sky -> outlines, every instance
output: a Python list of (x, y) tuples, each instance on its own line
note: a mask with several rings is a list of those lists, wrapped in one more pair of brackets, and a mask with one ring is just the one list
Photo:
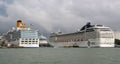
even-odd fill
[(17, 20), (22, 20), (24, 24), (25, 22), (29, 28), (30, 23), (34, 25), (30, 28), (32, 28), (40, 30), (41, 33), (48, 33), (60, 31), (68, 33), (69, 32), (74, 32), (81, 28), (84, 25), (88, 22), (90, 22), (93, 24), (101, 24), (110, 27), (115, 31), (120, 31), (119, 26), (120, 28), (120, 0), (0, 0), (0, 33), (2, 33), (6, 32), (13, 27), (16, 27), (16, 24)]

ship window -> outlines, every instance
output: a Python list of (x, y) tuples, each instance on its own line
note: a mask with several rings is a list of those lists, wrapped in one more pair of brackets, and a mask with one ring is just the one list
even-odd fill
[(94, 31), (94, 29), (87, 29), (86, 32), (90, 32)]
[(93, 45), (95, 45), (95, 42), (90, 43)]
[(110, 31), (110, 29), (108, 28), (101, 28), (100, 31)]
[(74, 41), (76, 41), (75, 39)]
[(101, 33), (100, 36), (102, 38), (113, 38), (113, 37), (112, 33)]
[(76, 41), (81, 41), (79, 39)]
[(83, 41), (83, 39), (80, 40)]
[(25, 41), (20, 41), (23, 42)]

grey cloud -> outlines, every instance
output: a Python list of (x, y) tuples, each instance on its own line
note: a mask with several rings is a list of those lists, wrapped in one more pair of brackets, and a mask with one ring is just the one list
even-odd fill
[(1, 5), (0, 8), (0, 15), (3, 16), (8, 16), (7, 12), (6, 11), (6, 7), (3, 5)]
[(6, 7), (4, 2), (1, 0), (0, 3), (0, 15), (3, 16), (8, 16), (6, 11)]
[[(113, 30), (119, 30), (117, 26), (118, 26), (120, 22), (119, 23), (120, 17), (119, 19), (120, 15), (120, 1), (118, 0), (28, 0), (15, 0), (9, 1), (11, 0), (7, 0), (3, 2), (7, 3), (5, 5), (6, 7), (1, 6), (3, 7), (1, 8), (7, 11), (2, 14), (8, 13), (6, 14), (9, 16), (5, 17), (0, 17), (0, 19), (6, 22), (10, 22), (13, 23), (17, 20), (20, 19), (27, 23), (33, 23), (37, 24), (37, 28), (38, 27), (40, 26), (42, 30), (49, 32), (56, 31), (60, 30), (66, 32), (71, 32), (81, 28), (86, 22), (92, 22), (94, 24), (103, 24), (105, 25), (113, 28)], [(3, 16), (5, 15), (0, 14)]]
[(8, 4), (11, 4), (15, 1), (13, 0), (3, 0), (4, 2)]

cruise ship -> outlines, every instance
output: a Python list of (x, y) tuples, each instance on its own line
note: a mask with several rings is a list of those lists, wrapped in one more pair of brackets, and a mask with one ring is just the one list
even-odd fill
[(114, 41), (115, 40), (114, 33), (110, 27), (107, 27), (103, 25), (91, 25), (91, 24), (89, 21), (87, 24), (82, 27), (79, 31), (73, 33), (69, 33), (65, 34), (61, 32), (53, 33), (52, 32), (49, 38), (49, 40), (52, 46), (53, 45), (55, 47), (113, 47), (115, 46)]
[(17, 23), (17, 28), (14, 28), (14, 27), (5, 34), (4, 35), (4, 39), (6, 40), (5, 43), (7, 43), (8, 46), (12, 46), (23, 47), (39, 47), (39, 40), (38, 31), (36, 30), (34, 30), (30, 28), (26, 28), (26, 25), (24, 23), (23, 24), (21, 20), (18, 20)]
[(50, 47), (49, 43), (48, 42), (47, 37), (43, 36), (44, 35), (40, 35), (39, 38), (39, 46), (42, 47)]

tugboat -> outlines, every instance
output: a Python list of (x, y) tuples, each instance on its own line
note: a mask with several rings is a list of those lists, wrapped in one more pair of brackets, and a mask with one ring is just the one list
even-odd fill
[(79, 48), (79, 45), (76, 43), (74, 43), (73, 46), (73, 48)]

